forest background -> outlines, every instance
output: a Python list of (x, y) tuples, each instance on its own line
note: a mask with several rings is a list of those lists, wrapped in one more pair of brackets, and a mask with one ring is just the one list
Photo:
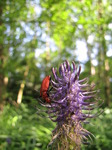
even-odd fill
[(75, 61), (77, 65), (80, 63), (82, 69), (80, 78), (89, 77), (91, 83), (95, 83), (97, 89), (101, 89), (99, 95), (104, 102), (105, 103), (101, 106), (104, 111), (98, 118), (92, 119), (91, 124), (84, 127), (95, 135), (95, 138), (89, 146), (82, 146), (82, 150), (104, 150), (106, 149), (111, 150), (112, 144), (112, 100), (112, 45), (112, 0), (77, 0), (79, 1), (71, 0), (6, 0), (0, 0), (0, 150), (45, 150), (51, 138), (51, 132), (56, 125), (48, 119), (46, 113), (43, 118), (37, 113), (38, 103), (38, 92), (35, 90), (39, 90), (42, 80), (47, 75), (51, 75), (51, 67), (58, 67), (64, 60), (68, 60), (70, 62)]

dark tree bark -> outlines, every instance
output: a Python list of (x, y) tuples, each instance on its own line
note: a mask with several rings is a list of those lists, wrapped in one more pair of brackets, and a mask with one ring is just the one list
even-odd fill
[[(4, 40), (1, 40), (0, 43), (0, 110), (4, 109), (3, 108), (4, 94), (5, 89), (4, 80), (4, 70), (3, 66), (4, 62), (4, 56), (3, 45), (2, 41)], [(2, 22), (2, 17), (3, 7), (3, 3), (0, 7), (0, 25), (1, 27), (3, 23)], [(3, 39), (2, 35), (3, 35), (2, 26), (0, 30), (1, 30), (1, 36)]]
[[(105, 104), (108, 106), (110, 106), (110, 83), (109, 78), (110, 80), (109, 73), (109, 65), (106, 53), (107, 53), (107, 46), (105, 38), (105, 25), (103, 24), (101, 25), (100, 25), (98, 29), (99, 29), (99, 36), (100, 40), (98, 52), (98, 76), (100, 81), (103, 81), (103, 84), (101, 83), (102, 84), (104, 88), (105, 98)], [(99, 0), (98, 3), (99, 7), (98, 14), (98, 19), (101, 19), (102, 17), (103, 10), (102, 5), (102, 0)]]

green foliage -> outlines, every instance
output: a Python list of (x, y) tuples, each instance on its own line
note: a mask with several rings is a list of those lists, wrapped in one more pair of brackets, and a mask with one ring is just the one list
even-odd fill
[(47, 149), (47, 146), (50, 141), (51, 135), (51, 130), (53, 130), (54, 126), (48, 118), (45, 117), (47, 116), (41, 117), (38, 114), (37, 116), (36, 110), (35, 108), (29, 107), (25, 104), (21, 104), (21, 106), (17, 107), (12, 106), (10, 105), (6, 105), (8, 106), (4, 107), (4, 111), (0, 114), (0, 149), (3, 150), (24, 150), (22, 149), (29, 150), (43, 150)]
[(93, 133), (95, 137), (91, 142), (91, 144), (85, 147), (83, 145), (82, 150), (104, 150), (106, 149), (111, 150), (112, 144), (111, 140), (112, 138), (112, 132), (111, 128), (112, 122), (112, 109), (106, 108), (104, 109), (104, 113), (97, 118), (91, 121), (91, 125), (87, 125), (87, 129)]
[[(43, 150), (47, 149), (47, 146), (50, 141), (51, 137), (51, 130), (53, 130), (54, 126), (49, 119), (46, 118), (46, 116), (42, 117), (36, 114), (36, 110), (33, 108), (32, 110), (32, 107), (29, 107), (25, 104), (20, 105), (22, 106), (17, 107), (9, 105), (6, 106), (0, 116), (0, 129), (1, 127), (0, 134), (0, 149), (3, 150), (7, 149), (8, 150), (12, 149), (17, 150), (24, 150), (22, 149), (31, 150)], [(112, 137), (111, 127), (112, 123), (112, 117), (111, 112), (112, 114), (112, 109), (106, 108), (105, 107), (104, 113), (97, 118), (92, 120), (90, 124), (85, 126), (85, 128), (94, 134), (95, 138), (93, 138), (91, 142), (92, 143), (87, 146), (82, 146), (82, 150), (104, 150), (106, 149), (111, 150), (112, 145), (111, 141)]]
[[(79, 62), (83, 69), (82, 78), (89, 76), (91, 82), (96, 84), (96, 89), (100, 89), (100, 97), (104, 100), (105, 104), (101, 107), (106, 107), (110, 104), (110, 109), (106, 108), (104, 114), (100, 116), (100, 119), (93, 120), (93, 126), (88, 126), (90, 133), (92, 130), (96, 138), (92, 144), (84, 149), (111, 149), (111, 138), (112, 140), (111, 131), (111, 111), (112, 101), (111, 103), (112, 95), (112, 58), (107, 54), (111, 51), (112, 43), (112, 4), (111, 0), (82, 0), (78, 1), (70, 0), (32, 0), (34, 1), (26, 0), (18, 0), (14, 1), (10, 0), (0, 0), (0, 34), (1, 32), (0, 41), (0, 99), (1, 97), (1, 91), (3, 92), (5, 105), (4, 110), (0, 115), (0, 149), (4, 150), (7, 149), (20, 149), (45, 149), (50, 139), (50, 134), (53, 127), (52, 123), (47, 119), (41, 118), (36, 114), (36, 110), (31, 106), (39, 96), (39, 92), (35, 93), (34, 89), (39, 90), (41, 82), (44, 76), (51, 74), (51, 67), (58, 67), (61, 62), (66, 59), (72, 62), (72, 60), (78, 63), (79, 59), (76, 55), (79, 49), (77, 47), (77, 41), (83, 41), (86, 46), (88, 60)], [(25, 84), (22, 97), (22, 103), (19, 108), (10, 105), (9, 102), (16, 103), (18, 93), (21, 83)], [(81, 47), (81, 55), (83, 56), (84, 50), (82, 45)], [(94, 75), (91, 73), (92, 67), (95, 71)], [(7, 76), (7, 83), (2, 83)], [(6, 142), (11, 138), (11, 143)], [(94, 61), (98, 62), (95, 64), (92, 62)], [(97, 124), (99, 128), (96, 128)]]

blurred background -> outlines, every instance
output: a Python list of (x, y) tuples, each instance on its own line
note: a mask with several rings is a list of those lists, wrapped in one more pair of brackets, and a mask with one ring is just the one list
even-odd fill
[(112, 72), (111, 67), (112, 69), (112, 0), (77, 0), (79, 1), (71, 0), (7, 0), (0, 0), (0, 150), (46, 150), (51, 138), (51, 131), (55, 128), (55, 124), (50, 121), (44, 113), (42, 118), (37, 112), (38, 105), (38, 97), (39, 93), (34, 90), (39, 90), (42, 80), (47, 75), (51, 75), (51, 67), (57, 67), (58, 69), (60, 63), (67, 59), (70, 62), (74, 61), (82, 66), (82, 69), (80, 78), (89, 77), (91, 83), (95, 83), (97, 89), (101, 89), (99, 95), (104, 102), (102, 106), (104, 113), (97, 118), (91, 120), (91, 124), (84, 127), (94, 134), (95, 138), (89, 146), (82, 146), (83, 150), (112, 150)]

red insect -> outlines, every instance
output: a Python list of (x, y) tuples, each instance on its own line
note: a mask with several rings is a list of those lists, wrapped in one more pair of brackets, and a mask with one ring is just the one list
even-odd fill
[(49, 87), (50, 82), (51, 78), (50, 76), (46, 76), (43, 80), (41, 85), (40, 92), (40, 97), (41, 95), (43, 99), (48, 103), (52, 102), (50, 101), (48, 93)]

